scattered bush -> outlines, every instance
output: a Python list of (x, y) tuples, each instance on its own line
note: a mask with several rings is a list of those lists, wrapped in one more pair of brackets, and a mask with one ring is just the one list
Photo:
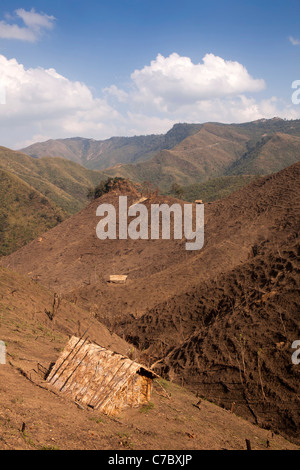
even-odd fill
[(119, 189), (123, 186), (129, 187), (130, 186), (129, 182), (125, 179), (121, 177), (110, 177), (106, 180), (104, 180), (99, 183), (95, 188), (91, 188), (89, 189), (87, 194), (87, 198), (91, 200), (100, 198), (103, 194), (109, 193), (111, 191), (115, 189)]

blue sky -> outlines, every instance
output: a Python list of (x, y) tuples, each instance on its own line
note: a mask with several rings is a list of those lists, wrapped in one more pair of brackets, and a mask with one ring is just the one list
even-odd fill
[(0, 144), (16, 148), (37, 141), (78, 135), (100, 139), (116, 135), (128, 135), (166, 132), (175, 122), (242, 122), (275, 115), (288, 118), (300, 118), (300, 106), (291, 102), (291, 83), (300, 78), (299, 62), (300, 52), (300, 2), (292, 0), (285, 1), (187, 0), (183, 1), (155, 0), (55, 0), (50, 2), (42, 0), (0, 0), (0, 86), (5, 89), (5, 104), (0, 105)]

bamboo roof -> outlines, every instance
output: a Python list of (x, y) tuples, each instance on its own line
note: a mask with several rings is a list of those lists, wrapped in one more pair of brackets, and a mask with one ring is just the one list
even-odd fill
[(109, 278), (110, 282), (115, 283), (126, 283), (127, 279), (128, 276), (126, 275), (110, 275)]
[[(105, 411), (109, 408), (117, 407), (116, 398), (120, 392), (126, 393), (126, 385), (135, 374), (146, 377), (150, 381), (158, 376), (154, 372), (140, 364), (129, 359), (129, 358), (87, 341), (73, 336), (69, 341), (64, 349), (47, 379), (48, 382), (59, 391), (69, 394), (75, 400), (96, 409), (101, 409)], [(136, 387), (134, 391), (130, 391), (131, 395), (139, 393), (140, 388)]]

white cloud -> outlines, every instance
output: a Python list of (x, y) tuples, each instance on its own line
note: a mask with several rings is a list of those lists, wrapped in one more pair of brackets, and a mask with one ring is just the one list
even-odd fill
[(13, 148), (22, 148), (35, 141), (78, 136), (104, 139), (116, 135), (134, 135), (166, 132), (176, 122), (200, 122), (215, 121), (227, 123), (232, 122), (243, 122), (277, 116), (296, 119), (300, 117), (300, 107), (285, 103), (274, 97), (258, 100), (253, 95), (265, 87), (264, 80), (252, 78), (246, 69), (239, 63), (224, 60), (211, 54), (205, 56), (202, 64), (195, 64), (188, 58), (173, 54), (166, 58), (160, 55), (148, 66), (133, 72), (129, 85), (125, 90), (112, 85), (104, 90), (102, 98), (95, 98), (87, 85), (77, 81), (71, 81), (52, 68), (46, 69), (41, 67), (27, 69), (15, 59), (8, 59), (0, 54), (0, 68), (1, 86), (5, 88), (6, 104), (0, 104), (0, 144)]
[(178, 120), (166, 117), (160, 116), (151, 116), (143, 114), (134, 113), (130, 111), (128, 111), (126, 116), (127, 118), (125, 122), (127, 126), (123, 126), (123, 131), (121, 135), (129, 135), (162, 134), (168, 132), (174, 124), (178, 123)]
[(19, 141), (15, 142), (15, 148), (18, 149), (24, 148), (29, 146), (37, 142), (43, 142), (51, 139), (51, 136), (40, 134), (35, 134), (37, 135), (33, 135), (30, 139), (26, 139), (22, 141), (18, 142)]
[(132, 94), (135, 103), (142, 106), (151, 104), (161, 111), (170, 112), (177, 110), (184, 106), (209, 99), (232, 96), (247, 92), (258, 92), (265, 88), (265, 80), (252, 78), (244, 66), (237, 62), (228, 61), (212, 54), (207, 54), (203, 59), (203, 63), (194, 64), (189, 57), (182, 57), (174, 53), (167, 57), (160, 55), (149, 65), (140, 70), (136, 70), (131, 76), (135, 88)]
[(128, 100), (128, 93), (127, 93), (123, 90), (119, 89), (114, 85), (110, 85), (112, 86), (103, 89), (103, 92), (107, 95), (115, 98), (121, 103), (126, 103)]
[(104, 99), (94, 98), (89, 88), (83, 83), (71, 81), (59, 74), (53, 69), (36, 68), (26, 69), (14, 59), (9, 60), (0, 54), (0, 75), (2, 79), (2, 83), (6, 90), (6, 104), (0, 107), (0, 125), (1, 133), (0, 140), (4, 146), (3, 139), (18, 142), (30, 140), (33, 135), (46, 135), (54, 138), (78, 135), (86, 136), (99, 135), (111, 136), (111, 132), (115, 130), (113, 122), (118, 122), (122, 119), (117, 110), (110, 106)]
[[(139, 70), (135, 70), (131, 76), (132, 81), (126, 96), (130, 111), (128, 115), (128, 126), (135, 122), (138, 129), (146, 122), (155, 122), (160, 129), (168, 122), (198, 122), (215, 121), (227, 123), (234, 122), (244, 122), (264, 118), (270, 118), (280, 115), (287, 118), (295, 118), (299, 116), (300, 111), (282, 102), (274, 97), (258, 100), (254, 98), (254, 94), (264, 89), (266, 85), (263, 79), (253, 78), (242, 64), (232, 61), (228, 61), (212, 54), (207, 54), (203, 59), (202, 63), (194, 64), (189, 57), (182, 57), (173, 52), (169, 57), (165, 57), (160, 54), (148, 65)], [(114, 86), (110, 88), (114, 97), (122, 96), (122, 91)], [(162, 125), (158, 125), (158, 119)]]
[(290, 36), (289, 39), (292, 44), (292, 45), (296, 46), (300, 45), (300, 39), (295, 38), (292, 36)]
[(292, 107), (274, 97), (257, 101), (255, 98), (244, 95), (240, 95), (236, 97), (226, 98), (219, 98), (211, 100), (204, 100), (198, 103), (192, 110), (191, 106), (182, 113), (182, 120), (189, 122), (204, 122), (208, 121), (228, 123), (237, 123), (248, 122), (264, 118), (272, 118), (276, 116), (281, 116), (282, 118), (295, 119), (300, 118), (300, 110), (296, 110)]
[[(20, 26), (17, 24), (11, 24), (4, 20), (0, 21), (0, 38), (9, 39), (15, 39), (25, 41), (33, 42), (37, 41), (45, 30), (49, 30), (53, 28), (54, 24), (55, 18), (54, 16), (50, 16), (44, 13), (37, 13), (33, 8), (30, 12), (23, 9), (17, 9), (15, 12), (15, 20), (21, 20), (25, 26)], [(6, 15), (6, 19), (10, 20), (14, 18), (10, 15)]]
[(46, 14), (42, 13), (36, 13), (34, 9), (30, 10), (32, 11), (27, 11), (23, 9), (18, 9), (17, 11), (16, 9), (16, 14), (21, 18), (26, 26), (33, 29), (37, 29), (42, 28), (51, 29), (53, 26), (53, 22), (56, 18), (54, 16), (50, 16)]

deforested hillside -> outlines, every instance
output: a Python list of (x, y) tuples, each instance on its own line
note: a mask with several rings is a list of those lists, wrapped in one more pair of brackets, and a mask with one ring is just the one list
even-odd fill
[(299, 307), (300, 303), (299, 286), (299, 262), (300, 248), (296, 233), (290, 233), (287, 239), (278, 239), (270, 243), (264, 242), (257, 246), (248, 262), (228, 273), (206, 282), (184, 294), (175, 297), (149, 311), (140, 319), (121, 325), (120, 331), (127, 332), (126, 338), (144, 352), (145, 357), (149, 356), (156, 365), (155, 370), (165, 377), (188, 387), (198, 395), (228, 409), (234, 409), (236, 413), (263, 427), (275, 430), (299, 442), (299, 385), (300, 373), (299, 366), (292, 363), (292, 343), (300, 337)]
[(84, 407), (62, 394), (46, 387), (45, 375), (68, 341), (70, 335), (84, 335), (89, 340), (123, 355), (132, 354), (133, 347), (117, 336), (111, 333), (89, 313), (61, 298), (52, 321), (48, 315), (53, 312), (54, 293), (38, 284), (36, 280), (28, 279), (0, 267), (0, 328), (1, 338), (6, 344), (6, 365), (1, 364), (0, 400), (0, 450), (80, 450), (169, 449), (187, 450), (206, 449), (232, 449), (245, 450), (246, 439), (250, 440), (253, 450), (297, 449), (297, 447), (284, 439), (243, 420), (207, 402), (196, 410), (197, 399), (190, 391), (161, 379), (155, 382), (149, 406), (126, 410), (116, 419)]
[[(299, 296), (300, 270), (299, 260), (300, 250), (299, 240), (300, 218), (300, 165), (297, 164), (271, 177), (252, 183), (247, 189), (256, 188), (252, 195), (252, 204), (240, 203), (250, 218), (254, 217), (253, 208), (256, 212), (255, 220), (258, 227), (260, 213), (264, 212), (272, 220), (272, 229), (252, 244), (248, 258), (233, 269), (211, 276), (183, 294), (175, 296), (147, 311), (141, 318), (127, 321), (118, 327), (127, 333), (126, 337), (156, 363), (156, 369), (165, 377), (186, 385), (201, 397), (206, 398), (243, 416), (262, 426), (276, 430), (299, 442), (299, 366), (292, 362), (292, 343), (300, 338)], [(234, 194), (223, 201), (224, 210), (229, 201), (233, 202)], [(228, 229), (224, 226), (224, 247)]]
[[(41, 243), (35, 240), (17, 252), (2, 260), (2, 264), (23, 274), (30, 272), (39, 277), (41, 283), (64, 292), (92, 310), (105, 321), (109, 321), (110, 316), (116, 317), (116, 313), (137, 315), (178, 293), (185, 292), (192, 287), (223, 273), (228, 272), (247, 261), (257, 246), (265, 240), (276, 240), (278, 236), (287, 234), (283, 228), (295, 224), (298, 209), (296, 204), (299, 196), (299, 175), (300, 165), (297, 164), (272, 176), (259, 179), (224, 199), (205, 205), (205, 242), (202, 251), (185, 251), (185, 240), (130, 240), (99, 240), (96, 235), (96, 227), (99, 219), (96, 215), (97, 207), (103, 203), (110, 203), (118, 210), (119, 195), (123, 192), (113, 191), (95, 200), (80, 212), (45, 234)], [(143, 203), (150, 213), (151, 204), (176, 203), (183, 205), (183, 202), (169, 197), (152, 194)], [(128, 283), (123, 286), (108, 285), (107, 279), (110, 274), (128, 274)], [(137, 193), (128, 191), (128, 207), (140, 200)]]
[[(43, 235), (42, 241), (36, 240), (1, 261), (3, 265), (28, 276), (58, 293), (65, 299), (82, 308), (130, 343), (143, 363), (154, 366), (163, 377), (185, 385), (202, 397), (227, 408), (259, 425), (281, 433), (298, 442), (298, 394), (299, 370), (292, 362), (291, 344), (300, 337), (299, 313), (299, 205), (300, 164), (296, 164), (275, 174), (258, 179), (224, 199), (205, 205), (205, 243), (202, 250), (186, 252), (184, 240), (118, 240), (100, 240), (96, 237), (97, 207), (103, 203), (113, 204), (118, 211), (119, 195), (127, 195), (128, 207), (142, 200), (140, 195), (127, 184), (105, 194), (78, 213)], [(151, 204), (176, 203), (183, 205), (182, 201), (149, 193), (143, 203), (150, 210)], [(107, 282), (111, 274), (128, 275), (127, 283), (118, 286)]]

